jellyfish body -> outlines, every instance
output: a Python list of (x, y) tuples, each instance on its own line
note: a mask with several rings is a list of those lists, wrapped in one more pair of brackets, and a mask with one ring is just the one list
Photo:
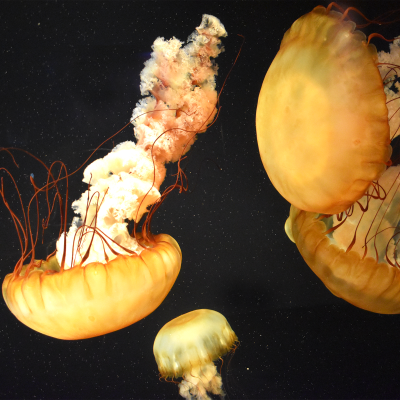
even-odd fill
[(400, 184), (400, 167), (391, 167), (382, 176), (378, 182), (386, 192), (385, 198), (364, 197), (362, 207), (366, 208), (368, 202), (368, 209), (364, 211), (356, 204), (349, 214), (343, 216), (344, 221), (339, 221), (337, 216), (322, 216), (318, 214), (301, 210), (292, 205), (290, 211), (290, 215), (285, 225), (285, 229), (290, 239), (294, 242), (307, 264), (333, 294), (360, 308), (373, 312), (385, 314), (400, 314), (400, 278), (399, 259), (397, 255), (397, 247), (399, 239), (399, 230), (398, 226), (400, 215), (398, 209), (400, 202), (399, 188)]
[(93, 262), (83, 266), (76, 266), (59, 273), (60, 266), (55, 256), (46, 261), (40, 262), (26, 277), (23, 270), (19, 277), (9, 273), (5, 278), (3, 284), (3, 296), (9, 309), (22, 323), (35, 330), (46, 335), (65, 340), (85, 339), (115, 331), (130, 325), (150, 314), (159, 306), (171, 289), (179, 273), (182, 257), (179, 245), (170, 235), (155, 235), (156, 245), (145, 249), (138, 255), (120, 255), (106, 264)]
[(375, 46), (367, 43), (365, 35), (356, 29), (353, 21), (343, 21), (342, 14), (319, 7), (298, 19), (285, 34), (279, 50), (266, 75), (259, 95), (256, 118), (257, 136), (261, 159), (272, 183), (284, 198), (296, 207), (302, 210), (331, 214), (342, 212), (362, 196), (372, 181), (378, 179), (385, 170), (391, 155), (388, 118), (388, 113), (382, 80), (377, 65), (378, 58)]
[(154, 353), (160, 374), (164, 378), (184, 378), (179, 385), (181, 395), (188, 399), (204, 400), (209, 399), (207, 392), (223, 395), (221, 375), (220, 377), (213, 362), (231, 350), (237, 340), (236, 335), (223, 315), (213, 310), (199, 309), (182, 315), (167, 323), (157, 334), (154, 344)]
[[(45, 260), (35, 260), (35, 247), (38, 240), (39, 227), (35, 230), (29, 220), (31, 205), (37, 203), (39, 195), (45, 195), (50, 214), (58, 199), (61, 210), (65, 210), (69, 196), (62, 197), (59, 185), (65, 179), (68, 193), (68, 174), (63, 163), (55, 161), (50, 168), (41, 162), (48, 172), (47, 184), (41, 188), (30, 177), (35, 192), (25, 212), (20, 196), (23, 219), (19, 219), (11, 209), (1, 187), (0, 194), (14, 221), (20, 241), (21, 257), (12, 273), (6, 276), (2, 286), (3, 296), (11, 312), (22, 322), (38, 332), (60, 339), (83, 339), (108, 333), (125, 327), (145, 317), (159, 306), (172, 287), (180, 270), (182, 256), (179, 246), (173, 238), (164, 234), (153, 236), (150, 231), (151, 216), (172, 189), (186, 190), (183, 172), (178, 168), (181, 158), (194, 142), (197, 133), (204, 132), (216, 114), (217, 93), (215, 89), (216, 66), (211, 59), (217, 56), (223, 49), (220, 45), (220, 37), (226, 36), (226, 31), (218, 19), (205, 13), (201, 24), (189, 38), (186, 47), (176, 38), (169, 40), (158, 38), (154, 43), (152, 56), (141, 73), (141, 91), (146, 97), (138, 102), (133, 112), (132, 121), (137, 142), (128, 141), (118, 145), (106, 156), (93, 162), (86, 167), (83, 180), (87, 185), (87, 190), (72, 205), (76, 215), (67, 233), (66, 213), (62, 212), (62, 228), (54, 255)], [(164, 163), (178, 161), (177, 181), (161, 194), (159, 189), (166, 172)], [(128, 231), (128, 221), (134, 221), (137, 225), (143, 214), (150, 211), (142, 227), (142, 235)], [(7, 169), (1, 168), (15, 184), (15, 180)], [(54, 172), (54, 165), (61, 165), (60, 172)], [(49, 202), (54, 192), (54, 200), (51, 208)], [(5, 151), (13, 157), (10, 149), (0, 149)]]

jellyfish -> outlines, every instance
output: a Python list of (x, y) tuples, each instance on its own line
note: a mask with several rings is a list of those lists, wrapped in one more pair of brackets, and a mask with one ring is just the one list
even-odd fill
[[(194, 142), (197, 134), (206, 130), (216, 115), (217, 93), (215, 89), (217, 66), (213, 61), (223, 50), (220, 38), (226, 36), (225, 28), (216, 17), (203, 15), (202, 23), (189, 38), (186, 46), (176, 38), (168, 40), (157, 38), (152, 46), (153, 52), (141, 73), (141, 94), (146, 97), (137, 103), (132, 116), (136, 141), (128, 141), (115, 146), (108, 155), (89, 164), (82, 174), (87, 190), (71, 205), (76, 215), (67, 233), (66, 216), (68, 192), (63, 200), (60, 187), (69, 177), (64, 163), (56, 162), (49, 167), (42, 163), (48, 174), (47, 184), (41, 187), (30, 177), (35, 194), (20, 220), (9, 204), (2, 184), (0, 193), (18, 231), (22, 254), (13, 272), (5, 277), (2, 287), (3, 296), (9, 309), (22, 323), (39, 332), (60, 339), (84, 339), (108, 333), (125, 327), (145, 317), (159, 306), (171, 289), (180, 271), (182, 256), (178, 243), (167, 234), (152, 235), (150, 228), (151, 217), (171, 190), (177, 188), (182, 192), (187, 189), (184, 173), (179, 166), (182, 158)], [(58, 200), (63, 225), (55, 250), (46, 260), (37, 260), (34, 254), (39, 232), (39, 216), (36, 230), (29, 219), (31, 210), (37, 204), (39, 195), (45, 195), (50, 215)], [(161, 194), (159, 190), (166, 174), (165, 163), (178, 161), (177, 181)], [(140, 233), (135, 230), (144, 213), (148, 213)], [(14, 159), (13, 149), (1, 149)], [(128, 231), (128, 221), (134, 221), (134, 231)], [(9, 170), (1, 168), (15, 182)]]
[(280, 194), (290, 203), (301, 210), (329, 214), (341, 213), (362, 197), (372, 182), (378, 179), (389, 165), (392, 151), (389, 129), (387, 99), (378, 66), (378, 55), (375, 47), (347, 16), (347, 11), (342, 14), (332, 10), (333, 2), (327, 9), (319, 5), (309, 13), (296, 20), (284, 36), (279, 51), (268, 70), (259, 95), (256, 117), (257, 139), (262, 162), (271, 181)]
[(368, 311), (384, 314), (400, 314), (400, 253), (399, 249), (400, 233), (400, 166), (389, 167), (378, 180), (380, 191), (376, 193), (374, 188), (355, 205), (345, 212), (337, 215), (327, 215), (303, 211), (291, 205), (290, 215), (285, 224), (285, 229), (290, 239), (294, 242), (307, 264), (333, 294), (358, 307)]
[(285, 224), (286, 233), (296, 245), (307, 264), (333, 294), (360, 308), (374, 312), (388, 314), (400, 313), (400, 262), (398, 249), (400, 226), (399, 166), (391, 166), (391, 140), (399, 134), (400, 124), (399, 91), (400, 39), (393, 40), (388, 53), (377, 51), (364, 34), (355, 29), (355, 24), (347, 19), (348, 10), (341, 13), (332, 11), (330, 6), (317, 8), (296, 21), (285, 35), (280, 49), (265, 78), (260, 94), (257, 112), (257, 134), (261, 158), (274, 186), (291, 204), (290, 215)]
[(236, 348), (235, 343), (238, 339), (225, 317), (216, 311), (205, 309), (199, 309), (182, 315), (172, 320), (162, 327), (155, 339), (153, 350), (161, 378), (183, 378), (179, 384), (179, 394), (186, 399), (206, 400), (210, 399), (206, 392), (223, 396), (222, 379), (213, 362), (227, 353)]

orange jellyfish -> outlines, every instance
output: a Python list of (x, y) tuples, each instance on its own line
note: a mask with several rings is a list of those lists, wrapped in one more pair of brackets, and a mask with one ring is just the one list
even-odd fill
[(323, 7), (319, 7), (297, 20), (285, 35), (279, 52), (266, 76), (261, 92), (257, 112), (257, 132), (261, 157), (272, 182), (284, 197), (292, 203), (285, 229), (289, 237), (297, 246), (305, 261), (333, 294), (360, 308), (379, 313), (400, 313), (400, 261), (398, 252), (400, 212), (399, 179), (400, 167), (391, 166), (391, 141), (399, 132), (400, 119), (399, 100), (400, 40), (395, 40), (389, 53), (377, 53), (375, 48), (347, 17), (347, 11), (342, 14)]
[(360, 308), (373, 312), (385, 314), (400, 314), (400, 214), (399, 210), (400, 200), (400, 166), (388, 168), (378, 181), (379, 191), (374, 188), (356, 204), (344, 213), (332, 216), (303, 211), (291, 205), (290, 215), (285, 225), (285, 229), (290, 239), (294, 242), (307, 264), (333, 294)]
[(262, 161), (272, 183), (282, 196), (296, 207), (303, 210), (331, 214), (342, 212), (363, 196), (370, 184), (381, 176), (390, 161), (391, 151), (387, 106), (383, 83), (378, 67), (378, 56), (375, 46), (369, 42), (361, 31), (355, 30), (356, 24), (348, 19), (347, 12), (343, 14), (331, 10), (333, 3), (327, 9), (320, 6), (298, 19), (284, 35), (280, 49), (267, 72), (259, 95), (256, 118), (257, 138)]
[[(3, 184), (0, 189), (3, 201), (10, 212), (19, 236), (22, 254), (13, 272), (5, 277), (2, 287), (3, 296), (9, 309), (22, 323), (39, 332), (60, 339), (84, 339), (108, 333), (125, 327), (145, 317), (159, 306), (172, 287), (180, 270), (182, 256), (178, 243), (167, 234), (153, 236), (150, 231), (151, 217), (172, 189), (186, 190), (185, 176), (179, 165), (182, 157), (194, 142), (197, 133), (205, 131), (216, 115), (217, 93), (215, 89), (216, 66), (212, 61), (223, 49), (220, 45), (220, 37), (226, 36), (226, 31), (218, 19), (209, 15), (203, 15), (202, 23), (190, 37), (186, 46), (176, 38), (166, 40), (159, 38), (153, 43), (153, 52), (141, 74), (141, 93), (147, 96), (138, 103), (133, 111), (132, 121), (137, 142), (128, 141), (118, 145), (104, 158), (96, 160), (86, 167), (83, 180), (87, 185), (87, 190), (71, 205), (76, 215), (67, 233), (68, 176), (65, 165), (57, 161), (49, 167), (41, 163), (47, 169), (48, 177), (46, 185), (38, 186), (32, 176), (31, 181), (35, 192), (25, 212), (19, 195), (23, 216), (20, 220), (9, 205)], [(37, 260), (34, 255), (39, 233), (39, 214), (35, 223), (29, 219), (33, 208), (39, 210), (38, 199), (39, 195), (45, 195), (49, 217), (58, 202), (62, 219), (62, 227), (55, 251), (45, 260)], [(165, 162), (178, 161), (177, 182), (160, 194), (159, 189), (165, 175)], [(142, 235), (136, 233), (136, 225), (147, 210), (148, 215), (142, 227)], [(7, 169), (1, 168), (16, 186), (15, 180)], [(133, 232), (128, 232), (128, 220), (135, 223)], [(3, 149), (14, 161), (13, 149)], [(63, 185), (66, 190), (65, 200), (60, 192)], [(43, 229), (47, 225), (48, 218), (43, 220)]]
[(204, 309), (200, 309), (187, 313), (176, 318), (164, 325), (157, 335), (154, 344), (154, 354), (161, 377), (165, 379), (182, 377), (179, 387), (181, 396), (188, 399), (206, 400), (210, 398), (206, 392), (223, 396), (222, 380), (213, 362), (235, 348), (235, 343), (238, 339), (225, 317), (216, 311)]

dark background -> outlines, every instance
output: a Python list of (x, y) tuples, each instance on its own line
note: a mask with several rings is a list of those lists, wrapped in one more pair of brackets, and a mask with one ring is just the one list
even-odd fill
[[(219, 88), (233, 63), (241, 43), (240, 34), (246, 36), (245, 44), (221, 97), (221, 113), (214, 125), (200, 137), (189, 153), (187, 171), (192, 191), (185, 195), (172, 194), (153, 221), (153, 231), (169, 233), (179, 242), (183, 253), (182, 271), (170, 293), (158, 309), (142, 321), (120, 331), (96, 338), (80, 341), (62, 341), (39, 334), (20, 323), (9, 311), (4, 302), (0, 301), (0, 399), (179, 399), (178, 389), (173, 383), (160, 382), (151, 347), (158, 330), (172, 318), (198, 308), (210, 308), (223, 313), (240, 339), (240, 346), (222, 372), (228, 399), (399, 398), (400, 388), (400, 317), (377, 315), (356, 308), (333, 296), (313, 274), (285, 234), (283, 227), (289, 211), (289, 204), (280, 197), (269, 181), (259, 158), (254, 124), (258, 93), (267, 69), (278, 49), (283, 34), (296, 19), (321, 2), (315, 1), (220, 2), (198, 1), (177, 2), (93, 1), (1, 1), (0, 6), (1, 45), (0, 124), (0, 146), (13, 146), (27, 149), (49, 164), (55, 160), (63, 160), (70, 171), (79, 166), (100, 143), (128, 122), (133, 108), (140, 98), (139, 75), (157, 37), (186, 39), (200, 22), (203, 12), (218, 16), (230, 35), (223, 40), (226, 51), (219, 56)], [(2, 277), (11, 272), (19, 255), (17, 236), (7, 210), (0, 204), (0, 268)], [(6, 153), (0, 153), (0, 165), (10, 168), (17, 179), (24, 200), (31, 195), (29, 176), (32, 172), (39, 185), (45, 178), (38, 163), (20, 154), (15, 155), (21, 169), (13, 167)], [(344, 7), (354, 5), (371, 18), (400, 7), (397, 1), (339, 2)], [(59, 226), (54, 216), (39, 251), (43, 257), (53, 250)], [(389, 38), (400, 33), (399, 21), (387, 26), (374, 26), (366, 32), (378, 31)], [(77, 198), (85, 188), (80, 173), (70, 179), (71, 200)], [(134, 137), (130, 126), (115, 139), (115, 144)], [(7, 187), (10, 204), (17, 210), (17, 197)], [(97, 154), (103, 157), (113, 144), (108, 142)], [(376, 46), (386, 50), (389, 45), (375, 38)]]

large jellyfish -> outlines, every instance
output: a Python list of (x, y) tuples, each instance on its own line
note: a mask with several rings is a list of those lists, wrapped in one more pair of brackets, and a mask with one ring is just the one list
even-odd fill
[(223, 396), (222, 380), (213, 362), (235, 348), (235, 343), (238, 339), (225, 317), (216, 311), (204, 309), (200, 309), (187, 313), (176, 318), (164, 325), (157, 335), (154, 344), (154, 354), (161, 377), (166, 378), (182, 378), (179, 388), (181, 396), (187, 399), (206, 400), (210, 399), (206, 392)]
[[(399, 207), (400, 167), (390, 166), (391, 147), (390, 142), (399, 132), (400, 119), (399, 100), (400, 40), (395, 40), (390, 46), (390, 53), (377, 53), (375, 47), (367, 42), (364, 34), (356, 30), (353, 22), (346, 20), (346, 15), (319, 7), (297, 20), (285, 35), (279, 52), (266, 76), (260, 96), (257, 112), (257, 131), (261, 157), (274, 185), (292, 205), (285, 229), (290, 239), (295, 242), (305, 261), (332, 293), (361, 308), (377, 313), (400, 313), (400, 262), (398, 249), (400, 216)], [(282, 89), (282, 97), (269, 97), (277, 94)]]
[(285, 225), (285, 229), (290, 239), (295, 243), (307, 264), (333, 294), (362, 309), (383, 314), (400, 314), (400, 253), (399, 249), (400, 233), (400, 214), (399, 210), (400, 198), (400, 166), (388, 168), (378, 181), (381, 192), (376, 194), (371, 188), (369, 195), (362, 198), (360, 202), (344, 213), (333, 216), (321, 215), (300, 210), (291, 205), (290, 215)]
[(343, 14), (319, 6), (309, 13), (299, 18), (285, 34), (279, 50), (266, 75), (259, 96), (256, 118), (257, 136), (261, 159), (273, 185), (287, 201), (303, 210), (331, 214), (342, 212), (363, 196), (372, 181), (378, 179), (385, 170), (390, 160), (391, 152), (387, 106), (383, 83), (378, 67), (378, 58), (375, 46), (367, 41), (363, 33), (355, 29), (356, 25)]
[[(16, 226), (20, 238), (22, 255), (13, 272), (5, 277), (2, 287), (3, 296), (11, 312), (23, 323), (36, 331), (59, 339), (82, 339), (100, 335), (123, 328), (141, 319), (156, 309), (171, 289), (180, 270), (182, 256), (179, 246), (173, 238), (164, 234), (153, 236), (150, 231), (151, 216), (171, 189), (177, 187), (185, 191), (184, 173), (179, 167), (180, 160), (194, 142), (196, 134), (205, 131), (216, 115), (217, 93), (215, 89), (215, 77), (218, 68), (212, 61), (223, 49), (220, 45), (220, 37), (226, 36), (226, 31), (218, 19), (205, 14), (201, 24), (189, 38), (186, 47), (176, 38), (166, 40), (159, 38), (154, 42), (152, 55), (141, 74), (141, 93), (148, 96), (137, 103), (132, 118), (137, 143), (130, 141), (119, 144), (106, 156), (93, 162), (85, 168), (83, 181), (87, 184), (87, 190), (72, 205), (76, 215), (70, 228), (66, 233), (66, 200), (62, 201), (59, 187), (68, 176), (62, 163), (59, 173), (55, 172), (57, 162), (47, 167), (48, 183), (40, 188), (31, 177), (35, 194), (21, 220), (12, 212), (2, 185), (0, 192)], [(39, 228), (33, 228), (29, 217), (40, 193), (45, 195), (50, 214), (58, 199), (64, 226), (58, 241), (56, 252), (45, 260), (35, 260), (35, 248), (38, 238)], [(178, 161), (177, 181), (162, 194), (158, 191), (165, 175), (165, 162)], [(141, 234), (128, 232), (128, 221), (138, 222), (152, 204)], [(12, 157), (11, 149), (2, 149)], [(8, 170), (3, 169), (10, 178), (15, 182)], [(55, 190), (54, 198), (49, 194)]]

